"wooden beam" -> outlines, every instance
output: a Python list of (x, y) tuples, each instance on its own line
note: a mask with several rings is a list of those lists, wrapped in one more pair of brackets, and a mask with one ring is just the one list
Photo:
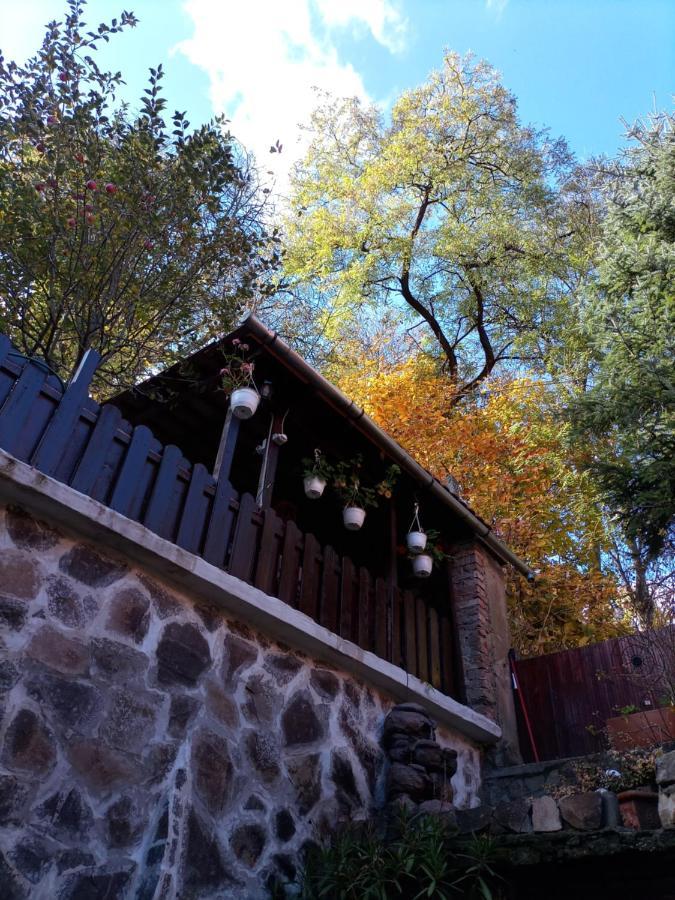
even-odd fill
[(225, 420), (213, 469), (213, 477), (217, 480), (223, 479), (229, 480), (233, 458), (239, 433), (240, 420), (232, 414), (231, 409), (228, 409)]

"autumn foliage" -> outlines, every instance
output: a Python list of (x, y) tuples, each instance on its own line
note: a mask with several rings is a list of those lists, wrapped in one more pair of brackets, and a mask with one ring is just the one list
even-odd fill
[(453, 407), (453, 385), (426, 357), (414, 357), (393, 365), (363, 362), (340, 375), (340, 386), (424, 466), (440, 479), (451, 473), (459, 481), (464, 499), (491, 524), (508, 545), (539, 573), (534, 586), (511, 570), (507, 579), (513, 643), (521, 653), (537, 654), (612, 637), (625, 631), (619, 613), (615, 580), (599, 570), (598, 561), (606, 537), (592, 482), (577, 466), (566, 447), (565, 426), (559, 421), (545, 385), (526, 378), (491, 380), (470, 400)]

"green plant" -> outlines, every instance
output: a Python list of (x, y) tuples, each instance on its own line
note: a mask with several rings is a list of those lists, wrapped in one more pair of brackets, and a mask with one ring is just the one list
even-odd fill
[(378, 496), (388, 499), (392, 496), (393, 489), (400, 470), (398, 466), (392, 465), (387, 469), (382, 480), (372, 487), (363, 484), (361, 477), (363, 465), (363, 456), (359, 453), (349, 462), (341, 461), (335, 469), (333, 484), (345, 507), (353, 506), (365, 509), (378, 506)]
[(634, 704), (630, 704), (616, 709), (620, 715), (626, 716), (640, 711), (638, 707)]
[(226, 393), (231, 393), (235, 390), (246, 387), (250, 387), (257, 390), (253, 379), (254, 363), (248, 360), (246, 355), (250, 349), (249, 345), (235, 338), (232, 342), (233, 352), (225, 355), (225, 366), (220, 370), (221, 386)]
[(301, 462), (303, 469), (303, 477), (308, 478), (316, 477), (322, 479), (327, 482), (333, 477), (334, 468), (327, 460), (320, 449), (315, 448), (313, 458), (303, 458)]
[[(423, 532), (426, 534), (427, 540), (423, 554), (427, 555), (432, 557), (434, 563), (438, 564), (449, 558), (449, 554), (444, 550), (440, 542), (440, 533), (436, 530), (430, 529)], [(408, 553), (409, 559), (413, 559), (417, 556), (422, 554)]]
[(611, 751), (603, 756), (602, 763), (581, 761), (573, 764), (572, 771), (576, 782), (558, 787), (552, 793), (557, 799), (577, 793), (592, 791), (602, 788), (618, 793), (653, 783), (655, 778), (656, 759), (658, 754), (658, 750), (632, 750), (628, 751)]
[(371, 824), (351, 825), (337, 832), (327, 844), (309, 852), (300, 879), (300, 896), (307, 900), (322, 898), (338, 898), (344, 900), (385, 900), (392, 898), (436, 898), (446, 900), (454, 896), (487, 900), (496, 900), (500, 895), (498, 888), (500, 879), (494, 868), (495, 851), (489, 838), (481, 837), (455, 844), (447, 827), (440, 817), (413, 817), (402, 811), (391, 829), (393, 835), (389, 840), (379, 834)]

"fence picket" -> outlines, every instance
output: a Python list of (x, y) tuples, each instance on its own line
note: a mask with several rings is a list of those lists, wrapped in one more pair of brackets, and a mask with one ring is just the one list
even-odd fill
[(405, 652), (405, 669), (411, 674), (418, 675), (417, 662), (416, 619), (415, 602), (415, 598), (411, 591), (405, 591), (403, 594), (403, 621)]
[(354, 565), (348, 557), (344, 557), (342, 561), (342, 574), (341, 593), (340, 616), (340, 635), (346, 639), (352, 640), (352, 632), (355, 624), (353, 620), (353, 607), (355, 598), (354, 585)]
[(282, 560), (278, 593), (279, 599), (293, 607), (298, 607), (298, 580), (302, 550), (302, 534), (293, 521), (289, 520), (286, 525), (282, 551)]
[(225, 559), (235, 515), (232, 506), (232, 502), (236, 497), (236, 492), (227, 478), (223, 477), (218, 480), (209, 520), (203, 553), (203, 557), (209, 562), (219, 567), (224, 567)]
[(420, 679), (425, 682), (429, 682), (428, 640), (427, 605), (423, 599), (418, 596), (415, 601), (417, 625), (417, 674)]
[(24, 427), (34, 411), (34, 405), (47, 376), (43, 370), (28, 362), (25, 366), (0, 411), (0, 446), (5, 450), (21, 459), (27, 459), (27, 454), (31, 450), (21, 445), (21, 435)]
[(339, 632), (339, 596), (340, 574), (340, 561), (338, 555), (332, 547), (327, 546), (323, 552), (324, 560), (321, 593), (320, 616), (319, 620), (322, 625), (335, 633)]
[(260, 550), (256, 566), (254, 582), (255, 586), (267, 594), (272, 595), (276, 586), (277, 572), (281, 541), (282, 529), (282, 522), (270, 507), (264, 510), (264, 520), (260, 543)]
[(302, 570), (302, 580), (299, 605), (300, 610), (318, 622), (319, 610), (319, 595), (320, 583), (321, 552), (319, 544), (314, 535), (310, 533), (305, 536)]
[(371, 596), (371, 582), (370, 575), (365, 567), (360, 567), (358, 574), (358, 618), (356, 643), (364, 649), (371, 649), (371, 636), (370, 621), (372, 609)]
[(143, 424), (134, 428), (131, 439), (113, 490), (109, 506), (122, 514), (126, 514), (132, 504), (138, 487), (138, 483), (143, 471), (151, 444), (154, 438), (150, 429)]
[(211, 476), (203, 464), (198, 463), (193, 466), (192, 473), (176, 539), (177, 544), (190, 552), (198, 554), (208, 512), (208, 501), (204, 491)]
[(251, 494), (244, 494), (241, 499), (235, 530), (229, 569), (230, 574), (251, 584), (253, 573), (253, 567), (256, 555), (258, 530), (253, 517), (257, 510), (255, 499)]
[(149, 502), (142, 522), (146, 527), (165, 538), (170, 536), (171, 523), (167, 514), (171, 502), (173, 490), (178, 476), (178, 467), (183, 455), (181, 451), (176, 445), (166, 445), (163, 451), (157, 476), (151, 490)]
[(375, 580), (374, 631), (374, 651), (380, 658), (385, 659), (391, 658), (388, 652), (388, 642), (389, 624), (387, 612), (387, 605), (388, 587), (383, 578), (379, 577)]

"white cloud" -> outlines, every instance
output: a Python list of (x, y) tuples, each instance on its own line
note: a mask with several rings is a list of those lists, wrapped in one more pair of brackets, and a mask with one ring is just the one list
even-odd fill
[[(314, 86), (341, 96), (354, 96), (369, 99), (361, 76), (352, 64), (340, 58), (335, 42), (337, 29), (348, 29), (355, 33), (370, 33), (375, 40), (391, 52), (403, 50), (407, 22), (391, 0), (248, 0), (244, 3), (223, 3), (212, 0), (184, 0), (183, 7), (194, 23), (194, 34), (176, 47), (193, 63), (204, 69), (209, 76), (212, 107), (217, 112), (224, 112), (231, 121), (231, 132), (255, 153), (261, 165), (275, 170), (279, 191), (285, 191), (289, 167), (302, 153), (302, 133), (297, 125), (307, 122), (316, 102)], [(281, 155), (269, 154), (269, 148), (278, 139), (284, 147)]]
[(494, 11), (496, 19), (500, 19), (506, 8), (508, 4), (509, 0), (485, 0), (487, 9)]

